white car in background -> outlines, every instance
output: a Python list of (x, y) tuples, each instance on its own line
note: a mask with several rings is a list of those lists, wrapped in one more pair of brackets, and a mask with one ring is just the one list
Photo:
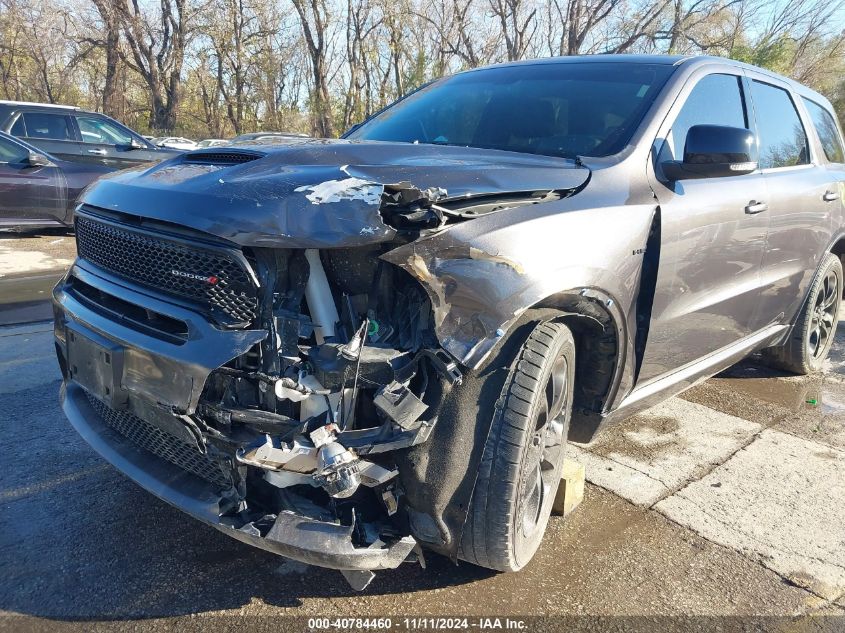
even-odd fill
[(211, 138), (209, 139), (205, 139), (197, 143), (197, 148), (203, 148), (223, 146), (228, 145), (231, 141), (224, 139), (215, 139)]
[(185, 150), (192, 150), (198, 147), (197, 143), (186, 138), (180, 137), (162, 137), (153, 142), (158, 146), (172, 149)]

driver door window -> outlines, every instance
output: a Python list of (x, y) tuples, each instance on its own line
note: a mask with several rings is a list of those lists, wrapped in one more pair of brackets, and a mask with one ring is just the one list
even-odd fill
[(96, 117), (76, 116), (77, 122), (83, 142), (90, 143), (113, 145), (128, 145), (132, 142), (132, 137), (118, 126), (107, 120)]
[(739, 76), (720, 74), (712, 74), (706, 76), (697, 83), (687, 98), (673, 125), (660, 154), (660, 162), (671, 160), (682, 160), (687, 133), (693, 125), (717, 125), (749, 129)]

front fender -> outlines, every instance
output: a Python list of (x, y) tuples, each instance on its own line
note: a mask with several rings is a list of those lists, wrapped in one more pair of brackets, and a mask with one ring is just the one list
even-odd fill
[(423, 285), (432, 303), (435, 331), (442, 346), (468, 368), (478, 369), (523, 312), (558, 294), (594, 290), (616, 306), (623, 321), (633, 328), (632, 318), (639, 288), (641, 265), (656, 204), (648, 204), (584, 207), (588, 197), (577, 196), (557, 202), (509, 210), (478, 218), (393, 250), (382, 256), (385, 260), (406, 270)]

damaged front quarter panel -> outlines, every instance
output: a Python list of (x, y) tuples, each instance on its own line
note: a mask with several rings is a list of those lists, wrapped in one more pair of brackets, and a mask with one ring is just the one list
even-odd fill
[(402, 268), (414, 276), (426, 289), (431, 299), (435, 327), (442, 347), (464, 364), (471, 367), (477, 366), (508, 327), (529, 304), (523, 296), (529, 283), (524, 270), (520, 264), (506, 257), (490, 254), (471, 246), (440, 245), (441, 240), (429, 240), (397, 249), (385, 255), (384, 259)]
[[(586, 192), (575, 197), (513, 208), (452, 226), (386, 253), (383, 259), (407, 271), (424, 286), (431, 300), (437, 335), (442, 346), (465, 366), (475, 369), (481, 365), (498, 342), (525, 311), (560, 293), (568, 292), (576, 294), (583, 289), (597, 289), (627, 315), (637, 293), (639, 278), (639, 258), (630, 254), (645, 243), (655, 205), (609, 204), (607, 200), (596, 200), (596, 208), (586, 208)], [(600, 235), (596, 235), (596, 227), (614, 227)]]

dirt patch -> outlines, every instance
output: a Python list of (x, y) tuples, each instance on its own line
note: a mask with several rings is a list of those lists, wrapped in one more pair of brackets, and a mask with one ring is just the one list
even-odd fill
[(603, 456), (610, 456), (614, 454), (624, 454), (632, 458), (646, 463), (655, 461), (667, 452), (677, 450), (683, 439), (678, 432), (680, 424), (676, 418), (665, 416), (652, 416), (642, 415), (633, 417), (620, 423), (619, 428), (612, 433), (607, 433), (606, 441), (600, 441), (593, 452)]

